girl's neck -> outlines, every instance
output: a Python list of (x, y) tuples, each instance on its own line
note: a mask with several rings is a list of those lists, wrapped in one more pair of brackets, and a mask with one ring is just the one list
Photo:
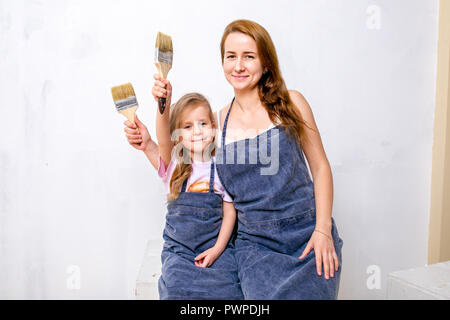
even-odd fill
[(192, 161), (201, 162), (206, 162), (211, 161), (211, 157), (208, 152), (200, 153), (195, 153), (191, 151), (191, 159)]
[(259, 96), (257, 88), (254, 88), (254, 89), (242, 91), (236, 91), (235, 89), (235, 102), (237, 102), (238, 109), (243, 113), (248, 113), (252, 114), (261, 107), (262, 107), (261, 101)]

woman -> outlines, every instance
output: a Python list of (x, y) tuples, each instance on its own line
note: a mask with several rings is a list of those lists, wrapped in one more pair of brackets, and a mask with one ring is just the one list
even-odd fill
[[(297, 91), (287, 90), (279, 69), (278, 60), (272, 40), (266, 30), (255, 22), (237, 19), (226, 27), (221, 42), (221, 52), (224, 75), (233, 88), (235, 97), (229, 105), (220, 110), (217, 122), (222, 129), (218, 137), (219, 144), (217, 172), (227, 192), (232, 196), (238, 215), (238, 228), (235, 243), (239, 277), (245, 299), (336, 299), (339, 285), (342, 241), (331, 216), (333, 192), (331, 171), (312, 112), (305, 98)], [(270, 152), (272, 160), (277, 161), (276, 165), (264, 163), (262, 155)], [(310, 179), (304, 155), (307, 159), (314, 183)]]

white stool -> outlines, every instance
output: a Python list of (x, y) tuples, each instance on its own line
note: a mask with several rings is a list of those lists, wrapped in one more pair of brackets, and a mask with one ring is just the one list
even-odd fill
[(450, 261), (444, 262), (408, 270), (391, 272), (388, 277), (387, 298), (394, 300), (432, 300), (441, 299), (450, 300)]
[(163, 243), (162, 240), (149, 240), (146, 249), (142, 264), (136, 282), (136, 288), (135, 292), (137, 300), (159, 300), (158, 285), (158, 280), (161, 274), (161, 252)]

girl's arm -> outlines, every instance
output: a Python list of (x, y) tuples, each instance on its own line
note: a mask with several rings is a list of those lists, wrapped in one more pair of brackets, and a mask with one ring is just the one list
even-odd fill
[(159, 148), (157, 144), (152, 140), (147, 128), (139, 119), (135, 113), (134, 124), (127, 119), (124, 123), (126, 127), (124, 130), (129, 143), (136, 149), (144, 152), (148, 159), (156, 170), (159, 170)]
[(205, 251), (199, 255), (195, 259), (195, 265), (201, 267), (208, 267), (213, 264), (216, 259), (220, 256), (225, 249), (228, 243), (233, 231), (236, 219), (236, 211), (233, 203), (229, 202), (223, 201), (223, 219), (220, 231), (215, 246)]
[(231, 236), (233, 231), (236, 219), (236, 211), (233, 203), (229, 202), (223, 201), (223, 219), (220, 231), (215, 246), (221, 253), (226, 247)]
[(161, 158), (167, 168), (171, 159), (171, 155), (174, 144), (171, 138), (169, 119), (170, 121), (170, 106), (171, 102), (172, 88), (170, 82), (166, 79), (161, 78), (157, 73), (154, 76), (155, 81), (152, 90), (152, 94), (156, 102), (160, 96), (166, 98), (166, 107), (164, 112), (162, 115), (159, 111), (159, 108), (157, 108), (156, 115), (156, 134), (159, 147), (159, 151)]
[(159, 148), (157, 144), (152, 140), (144, 151), (144, 152), (147, 158), (153, 166), (158, 172), (159, 168), (159, 156), (160, 156), (159, 152)]

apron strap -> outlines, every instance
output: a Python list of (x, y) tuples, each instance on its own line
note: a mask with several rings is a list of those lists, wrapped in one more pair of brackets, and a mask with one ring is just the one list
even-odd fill
[(182, 186), (181, 191), (181, 192), (185, 192), (187, 184), (187, 182), (189, 178), (189, 177), (185, 179)]
[[(215, 193), (214, 192), (214, 187), (215, 169), (215, 164), (213, 160), (211, 159), (210, 175), (209, 188), (209, 192)], [(184, 180), (181, 190), (181, 192), (186, 192), (187, 182), (189, 178), (189, 177)]]
[(215, 171), (214, 167), (215, 165), (213, 159), (211, 159), (210, 177), (209, 186), (209, 191), (210, 193), (214, 193), (214, 179)]
[(233, 103), (235, 99), (235, 97), (234, 96), (231, 102), (230, 107), (227, 113), (224, 121), (224, 125), (222, 131), (222, 149), (226, 148), (225, 147), (226, 130), (229, 114), (231, 110)]

